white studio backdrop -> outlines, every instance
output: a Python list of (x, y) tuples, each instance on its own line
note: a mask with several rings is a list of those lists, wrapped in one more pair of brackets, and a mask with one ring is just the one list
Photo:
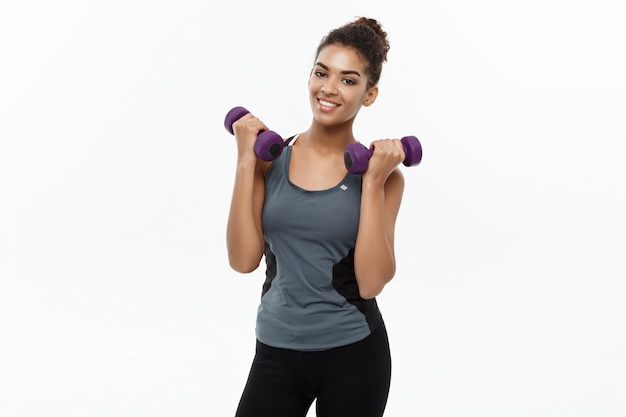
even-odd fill
[(391, 47), (376, 103), (360, 113), (355, 130), (362, 141), (415, 134), (422, 142), (425, 154), (421, 166), (404, 169), (407, 184), (397, 232), (398, 274), (378, 299), (389, 329), (394, 370), (386, 417), (626, 416), (626, 170), (623, 161), (626, 149), (625, 12), (621, 1), (382, 1), (254, 2), (164, 1), (50, 2), (4, 1), (0, 7), (0, 415), (4, 417), (108, 417), (233, 416), (254, 352), (254, 322), (264, 268), (246, 277), (229, 270), (226, 257), (225, 228), (235, 163), (234, 139), (223, 129), (223, 116), (234, 105), (244, 105), (284, 136), (303, 131), (311, 120), (305, 86), (316, 46), (326, 31), (362, 15), (379, 19), (389, 34)]

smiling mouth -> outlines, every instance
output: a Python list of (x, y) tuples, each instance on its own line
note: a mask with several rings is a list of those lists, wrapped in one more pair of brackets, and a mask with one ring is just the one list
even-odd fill
[(335, 103), (329, 102), (325, 100), (321, 99), (318, 98), (318, 102), (324, 107), (331, 108), (338, 107), (339, 105)]

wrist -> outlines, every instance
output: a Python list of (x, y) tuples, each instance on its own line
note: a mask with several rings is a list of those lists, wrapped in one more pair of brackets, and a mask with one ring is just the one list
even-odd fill
[(362, 187), (365, 189), (384, 189), (384, 184), (385, 186), (386, 179), (381, 176), (373, 175), (366, 173), (362, 177)]
[(257, 160), (256, 156), (254, 155), (250, 156), (244, 155), (240, 155), (237, 160), (237, 170), (254, 170), (256, 166)]

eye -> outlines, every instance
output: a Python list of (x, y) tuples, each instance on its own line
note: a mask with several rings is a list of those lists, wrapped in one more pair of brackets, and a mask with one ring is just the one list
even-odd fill
[(313, 72), (316, 77), (325, 77), (326, 75), (325, 71), (317, 70)]
[(354, 80), (350, 79), (346, 79), (342, 80), (345, 84), (350, 85), (356, 85), (356, 82)]

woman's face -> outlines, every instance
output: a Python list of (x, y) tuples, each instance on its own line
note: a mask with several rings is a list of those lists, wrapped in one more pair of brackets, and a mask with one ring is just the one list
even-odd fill
[(377, 87), (368, 87), (368, 78), (366, 72), (366, 64), (359, 54), (353, 48), (349, 48), (342, 45), (333, 44), (322, 49), (318, 55), (314, 66), (311, 72), (308, 85), (311, 105), (314, 117), (317, 122), (327, 126), (340, 124), (354, 119), (362, 105), (368, 106), (374, 102), (378, 91)]

